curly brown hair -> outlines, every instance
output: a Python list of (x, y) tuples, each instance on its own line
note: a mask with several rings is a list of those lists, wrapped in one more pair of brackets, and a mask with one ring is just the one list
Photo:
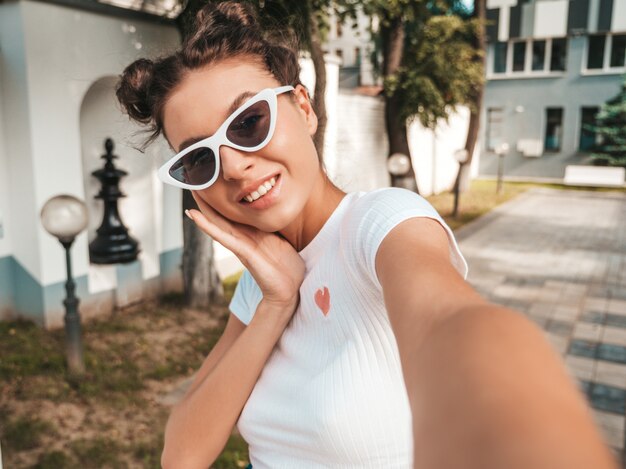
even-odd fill
[(281, 85), (300, 85), (300, 70), (295, 39), (289, 41), (272, 39), (262, 31), (257, 16), (251, 6), (233, 1), (217, 3), (209, 3), (199, 10), (190, 32), (179, 50), (170, 55), (153, 60), (142, 58), (128, 65), (123, 72), (116, 87), (116, 95), (125, 112), (134, 120), (147, 126), (150, 134), (144, 143), (144, 147), (156, 139), (163, 131), (163, 107), (172, 92), (188, 72), (221, 60), (241, 56), (253, 56), (274, 76)]

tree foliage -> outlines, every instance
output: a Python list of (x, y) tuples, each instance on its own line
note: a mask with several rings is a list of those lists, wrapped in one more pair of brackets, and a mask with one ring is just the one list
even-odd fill
[[(428, 1), (424, 0), (344, 0), (344, 14), (354, 16), (356, 8), (362, 8), (365, 13), (378, 18), (379, 27), (372, 29), (373, 38), (378, 50), (374, 57), (374, 66), (383, 76), (383, 84), (387, 97), (399, 93), (402, 104), (398, 118), (410, 121), (417, 119), (426, 127), (434, 128), (440, 119), (446, 120), (459, 104), (472, 106), (472, 91), (483, 82), (483, 67), (473, 58), (483, 53), (473, 44), (481, 23), (471, 16), (472, 11), (462, 2), (455, 0)], [(384, 29), (399, 20), (403, 24), (404, 38), (400, 66), (392, 73), (385, 73), (384, 66), (385, 58), (380, 36)]]
[(626, 76), (619, 94), (605, 103), (601, 108), (596, 117), (595, 125), (590, 128), (595, 132), (599, 142), (596, 146), (591, 156), (595, 164), (600, 165), (617, 166), (626, 167)]
[(429, 17), (421, 29), (409, 24), (403, 63), (395, 74), (385, 78), (385, 92), (389, 94), (399, 93), (404, 104), (400, 118), (409, 120), (418, 119), (424, 127), (434, 128), (440, 119), (446, 120), (459, 104), (470, 104), (472, 92), (475, 84), (482, 81), (482, 68), (472, 61), (476, 53), (469, 41), (476, 23), (465, 20), (455, 15)]
[[(375, 68), (383, 78), (385, 102), (385, 120), (389, 145), (389, 156), (398, 153), (410, 156), (407, 134), (407, 124), (416, 119), (425, 127), (434, 129), (440, 120), (446, 121), (459, 105), (467, 105), (473, 110), (476, 106), (476, 96), (483, 83), (483, 69), (481, 59), (482, 51), (475, 41), (481, 24), (461, 0), (338, 0), (345, 16), (356, 17), (359, 9), (374, 19), (371, 29), (373, 41), (377, 49), (372, 56)], [(418, 191), (414, 170), (411, 166), (407, 174), (391, 177), (392, 185)]]

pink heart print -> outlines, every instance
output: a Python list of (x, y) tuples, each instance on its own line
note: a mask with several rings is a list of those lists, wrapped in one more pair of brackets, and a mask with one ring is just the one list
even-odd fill
[(315, 301), (317, 305), (326, 317), (328, 313), (330, 308), (330, 294), (328, 288), (324, 286), (323, 291), (321, 288), (316, 291), (315, 296)]

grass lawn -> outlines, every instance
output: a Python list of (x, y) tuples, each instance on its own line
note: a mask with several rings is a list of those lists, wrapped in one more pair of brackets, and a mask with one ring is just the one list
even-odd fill
[[(162, 445), (163, 432), (169, 409), (163, 398), (196, 370), (222, 333), (228, 312), (226, 306), (214, 306), (209, 313), (185, 310), (180, 296), (168, 296), (157, 302), (145, 303), (84, 324), (83, 335), (87, 372), (80, 380), (65, 372), (63, 331), (44, 331), (26, 321), (0, 322), (0, 438), (5, 468), (144, 468), (160, 467), (159, 461)], [(441, 194), (427, 198), (454, 230), (532, 187), (573, 188), (569, 187), (506, 182), (502, 195), (495, 195), (495, 181), (473, 181), (470, 192), (462, 194), (460, 218), (451, 220), (452, 194)], [(235, 431), (214, 468), (242, 468), (248, 464), (247, 445)], [(224, 280), (226, 296), (231, 296), (240, 275), (235, 275)]]
[(496, 180), (472, 180), (469, 191), (461, 194), (459, 206), (459, 215), (456, 219), (451, 216), (454, 198), (452, 194), (448, 192), (426, 197), (443, 218), (452, 230), (456, 229), (488, 212), (497, 206), (532, 188), (550, 188), (566, 190), (607, 191), (625, 192), (624, 188), (595, 188), (571, 186), (556, 184), (546, 184), (515, 182), (504, 182), (501, 194), (496, 194)]
[[(145, 303), (84, 324), (83, 337), (87, 374), (78, 380), (65, 372), (63, 331), (45, 331), (27, 321), (0, 322), (0, 440), (5, 468), (73, 469), (130, 468), (159, 468), (163, 431), (170, 407), (162, 402), (163, 397), (198, 368), (223, 331), (227, 309), (223, 306), (215, 306), (210, 313), (184, 310), (181, 297), (169, 296), (156, 303)], [(214, 468), (241, 468), (247, 465), (247, 448), (241, 437), (234, 434)]]

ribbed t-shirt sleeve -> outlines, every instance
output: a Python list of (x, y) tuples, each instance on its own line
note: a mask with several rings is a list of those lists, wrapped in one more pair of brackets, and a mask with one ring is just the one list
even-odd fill
[(441, 217), (428, 201), (419, 195), (409, 190), (398, 188), (385, 188), (370, 192), (362, 196), (355, 204), (353, 211), (349, 216), (351, 227), (354, 253), (357, 257), (355, 261), (362, 263), (368, 275), (376, 285), (381, 287), (375, 269), (376, 254), (382, 242), (392, 229), (405, 220), (416, 217), (425, 217), (433, 219), (440, 223), (445, 230), (448, 238), (451, 263), (462, 276), (466, 279), (468, 270), (467, 264), (460, 251), (453, 233)]
[(229, 305), (230, 311), (240, 320), (248, 326), (262, 298), (262, 293), (258, 285), (248, 270), (245, 269), (237, 285), (232, 299)]

